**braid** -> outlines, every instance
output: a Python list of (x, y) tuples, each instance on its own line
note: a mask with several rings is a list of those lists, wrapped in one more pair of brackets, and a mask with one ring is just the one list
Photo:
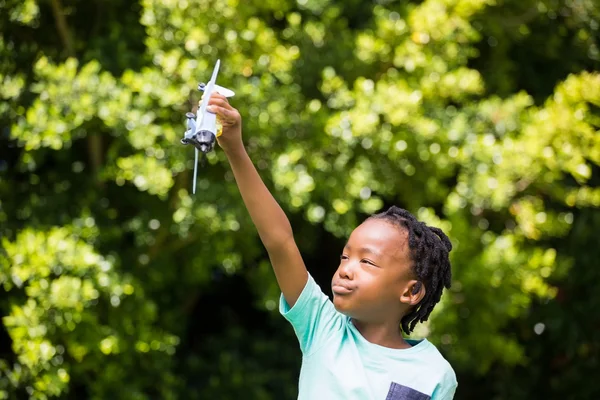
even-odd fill
[(429, 226), (419, 221), (409, 212), (393, 205), (386, 211), (372, 216), (369, 218), (386, 220), (402, 227), (408, 231), (408, 243), (414, 272), (420, 282), (425, 285), (426, 293), (421, 302), (402, 318), (402, 329), (406, 334), (410, 334), (418, 322), (426, 322), (435, 305), (439, 302), (444, 287), (451, 288), (451, 268), (449, 258), (449, 253), (452, 249), (452, 245), (449, 239), (441, 229)]

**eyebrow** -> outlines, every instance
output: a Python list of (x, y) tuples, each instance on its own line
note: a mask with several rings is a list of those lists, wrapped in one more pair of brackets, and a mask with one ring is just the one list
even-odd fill
[[(359, 251), (372, 254), (372, 255), (382, 257), (382, 253), (372, 248), (367, 246), (364, 246), (357, 249)], [(350, 244), (346, 244), (344, 247), (345, 249), (350, 250), (351, 250), (351, 246), (348, 245)]]

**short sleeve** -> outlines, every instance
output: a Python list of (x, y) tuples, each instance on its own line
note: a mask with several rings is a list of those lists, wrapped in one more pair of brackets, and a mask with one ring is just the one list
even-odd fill
[(291, 324), (298, 338), (301, 350), (305, 356), (318, 349), (325, 339), (329, 338), (331, 334), (343, 328), (344, 316), (335, 310), (334, 305), (322, 291), (309, 273), (307, 282), (304, 288), (294, 306), (290, 308), (282, 294), (280, 298), (279, 311)]
[(457, 383), (456, 378), (453, 372), (451, 374), (447, 374), (444, 378), (442, 385), (441, 390), (437, 390), (433, 393), (432, 400), (451, 400), (454, 398), (455, 392), (457, 388)]
[(431, 400), (451, 400), (455, 397), (454, 396), (457, 386), (455, 385), (447, 389), (444, 393), (438, 395), (436, 394), (435, 393)]

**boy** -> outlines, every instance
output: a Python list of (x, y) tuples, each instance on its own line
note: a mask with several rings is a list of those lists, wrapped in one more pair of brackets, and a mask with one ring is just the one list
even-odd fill
[(299, 340), (303, 356), (299, 382), (299, 399), (322, 400), (349, 399), (400, 400), (452, 399), (457, 385), (454, 372), (449, 364), (428, 340), (404, 340), (402, 331), (409, 335), (417, 322), (425, 321), (440, 298), (443, 287), (450, 287), (451, 273), (448, 254), (452, 247), (450, 241), (440, 229), (426, 226), (405, 210), (395, 207), (369, 218), (353, 231), (342, 253), (339, 267), (332, 280), (333, 303), (320, 289), (308, 272), (295, 242), (290, 222), (263, 182), (244, 148), (241, 133), (241, 117), (222, 95), (212, 94), (208, 110), (217, 114), (223, 126), (223, 133), (217, 140), (229, 161), (244, 202), (267, 250), (281, 291), (280, 312), (292, 325)]

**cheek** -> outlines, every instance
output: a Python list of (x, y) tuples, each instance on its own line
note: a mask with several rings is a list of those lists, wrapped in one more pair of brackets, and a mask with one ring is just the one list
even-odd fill
[(363, 284), (365, 289), (365, 295), (374, 302), (379, 303), (385, 303), (393, 299), (397, 298), (399, 283), (397, 278), (384, 273), (378, 274), (364, 274)]
[(359, 288), (361, 292), (361, 297), (365, 300), (371, 302), (378, 302), (382, 297), (387, 297), (386, 288), (386, 283), (379, 279), (375, 277), (364, 274), (361, 280), (361, 283)]

